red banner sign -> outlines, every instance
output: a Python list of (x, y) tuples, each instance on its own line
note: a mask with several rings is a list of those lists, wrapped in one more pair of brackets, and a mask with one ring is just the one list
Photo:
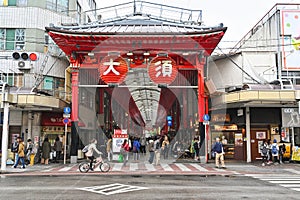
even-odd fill
[(101, 61), (99, 69), (101, 79), (106, 83), (122, 83), (124, 80), (128, 71), (128, 66), (126, 60), (119, 56), (105, 56)]
[(172, 58), (164, 56), (158, 56), (151, 60), (148, 67), (148, 73), (150, 78), (154, 83), (161, 84), (168, 84), (172, 83), (175, 79), (177, 75), (178, 72), (176, 63)]

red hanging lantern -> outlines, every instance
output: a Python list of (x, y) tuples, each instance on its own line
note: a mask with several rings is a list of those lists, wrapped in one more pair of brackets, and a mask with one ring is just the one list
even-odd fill
[(175, 61), (170, 57), (166, 56), (158, 56), (151, 60), (150, 64), (149, 62), (148, 70), (149, 76), (152, 81), (157, 84), (168, 84), (172, 83), (175, 79), (177, 75), (178, 71), (178, 68)]
[(116, 56), (110, 55), (112, 56), (107, 56), (102, 59), (100, 63), (100, 65), (98, 69), (100, 74), (101, 79), (106, 83), (108, 84), (111, 83), (122, 83), (124, 80), (127, 74), (128, 70), (128, 66), (126, 60), (124, 59), (120, 56)]

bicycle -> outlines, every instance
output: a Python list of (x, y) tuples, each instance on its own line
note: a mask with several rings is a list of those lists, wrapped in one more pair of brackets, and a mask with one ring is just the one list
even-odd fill
[[(110, 164), (107, 162), (106, 162), (103, 160), (101, 154), (99, 157), (94, 159), (92, 165), (92, 169), (94, 169), (99, 165), (100, 170), (103, 172), (108, 172), (110, 169)], [(87, 173), (90, 169), (90, 162), (86, 161), (84, 161), (79, 164), (79, 171), (83, 173)]]

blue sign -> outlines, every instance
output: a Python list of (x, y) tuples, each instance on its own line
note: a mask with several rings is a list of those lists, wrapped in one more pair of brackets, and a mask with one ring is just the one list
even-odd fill
[(64, 113), (66, 114), (70, 114), (71, 112), (71, 108), (69, 107), (64, 107)]
[(172, 116), (167, 116), (167, 121), (172, 121)]
[(172, 126), (172, 121), (167, 121), (167, 125), (170, 126)]
[(69, 118), (64, 118), (63, 121), (64, 125), (65, 124), (69, 123)]
[(207, 114), (206, 113), (203, 117), (204, 122), (205, 121), (209, 121), (210, 120), (210, 116)]

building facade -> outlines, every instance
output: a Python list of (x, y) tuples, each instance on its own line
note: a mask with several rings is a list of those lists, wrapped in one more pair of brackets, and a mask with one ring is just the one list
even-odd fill
[(300, 145), (299, 136), (299, 114), (298, 110), (299, 92), (299, 69), (300, 53), (298, 44), (299, 34), (296, 30), (300, 22), (298, 18), (300, 12), (298, 4), (276, 4), (232, 49), (230, 53), (220, 55), (212, 57), (208, 65), (207, 79), (206, 83), (211, 99), (211, 138), (220, 137), (224, 136), (227, 140), (226, 151), (226, 157), (240, 160), (253, 161), (261, 158), (260, 153), (259, 146), (264, 139), (272, 141), (276, 139), (282, 143), (287, 143), (288, 147)]
[[(48, 137), (51, 143), (54, 144), (54, 139), (58, 136), (63, 140), (64, 129), (63, 118), (63, 108), (70, 106), (71, 95), (70, 90), (71, 87), (65, 79), (70, 80), (70, 76), (69, 61), (65, 54), (56, 46), (45, 30), (46, 26), (77, 23), (81, 21), (95, 20), (97, 16), (91, 13), (85, 14), (81, 14), (86, 10), (96, 9), (97, 5), (95, 0), (88, 1), (82, 0), (43, 0), (39, 1), (31, 0), (0, 0), (0, 72), (1, 82), (8, 84), (10, 97), (9, 103), (8, 144), (12, 142), (16, 136), (20, 136), (25, 140), (31, 138), (34, 142), (38, 143), (42, 142), (45, 137)], [(2, 132), (3, 122), (3, 118), (1, 116), (0, 132)], [(0, 140), (2, 140), (2, 134), (0, 134)], [(70, 127), (68, 127), (68, 132), (70, 132)], [(3, 116), (3, 108), (1, 112)]]

